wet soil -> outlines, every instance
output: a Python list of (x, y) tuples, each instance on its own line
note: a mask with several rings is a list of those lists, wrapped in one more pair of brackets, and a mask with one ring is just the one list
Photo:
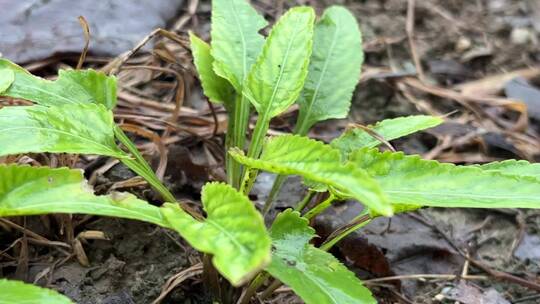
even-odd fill
[[(167, 279), (199, 261), (200, 255), (182, 241), (176, 233), (148, 224), (135, 221), (111, 218), (93, 218), (81, 227), (86, 231), (103, 231), (107, 239), (93, 240), (82, 240), (82, 247), (90, 265), (84, 266), (74, 257), (66, 259), (59, 251), (33, 247), (30, 251), (31, 257), (27, 271), (29, 280), (58, 290), (80, 304), (108, 304), (151, 303), (158, 297)], [(174, 290), (163, 303), (208, 303), (200, 281), (195, 279)], [(38, 232), (43, 228), (40, 222), (28, 219), (28, 227)], [(16, 274), (11, 272), (15, 267), (3, 267), (7, 276), (17, 278)], [(0, 241), (8, 241), (0, 236)]]
[[(91, 263), (90, 267), (83, 267), (75, 260), (56, 269), (52, 277), (52, 284), (78, 303), (87, 304), (99, 303), (108, 304), (133, 303), (150, 303), (157, 298), (167, 278), (191, 265), (190, 256), (193, 255), (192, 259), (198, 258), (192, 249), (185, 245), (175, 233), (147, 224), (135, 221), (107, 218), (103, 218), (85, 226), (86, 229), (104, 231), (111, 240), (95, 240), (83, 245)], [(193, 303), (189, 298), (198, 299), (196, 294), (197, 284), (192, 284), (188, 297), (180, 287), (170, 299), (171, 303)]]

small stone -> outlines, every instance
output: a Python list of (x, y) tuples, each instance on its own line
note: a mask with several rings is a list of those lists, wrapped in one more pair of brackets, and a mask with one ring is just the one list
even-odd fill
[(540, 250), (536, 249), (540, 247), (540, 237), (536, 235), (533, 235), (526, 233), (520, 243), (515, 252), (515, 257), (523, 261), (529, 260), (540, 261)]
[(509, 5), (508, 1), (506, 0), (492, 0), (487, 2), (489, 11), (494, 12), (500, 12), (506, 10)]
[(511, 33), (511, 37), (510, 37), (513, 44), (516, 44), (521, 45), (526, 44), (530, 42), (532, 38), (532, 35), (529, 29), (525, 28), (514, 28)]
[(442, 294), (439, 294), (435, 295), (433, 299), (436, 301), (442, 302), (445, 298), (446, 297)]
[(466, 37), (462, 37), (464, 36), (460, 37), (455, 46), (456, 51), (461, 52), (463, 52), (467, 50), (471, 47), (472, 43), (471, 40)]

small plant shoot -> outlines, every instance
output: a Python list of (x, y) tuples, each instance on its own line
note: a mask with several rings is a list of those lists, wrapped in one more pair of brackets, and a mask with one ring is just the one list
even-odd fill
[[(227, 181), (209, 181), (201, 191), (201, 212), (185, 207), (159, 179), (134, 144), (115, 121), (113, 111), (117, 101), (117, 78), (94, 70), (61, 70), (55, 82), (39, 78), (6, 59), (0, 59), (0, 96), (31, 101), (33, 105), (4, 107), (0, 109), (0, 156), (34, 153), (66, 153), (99, 155), (115, 158), (146, 180), (161, 196), (162, 206), (153, 205), (129, 193), (95, 194), (79, 169), (40, 167), (16, 164), (0, 165), (0, 217), (48, 214), (52, 213), (97, 215), (145, 221), (174, 231), (213, 262), (204, 264), (205, 273), (218, 272), (225, 291), (215, 297), (221, 302), (247, 304), (260, 291), (271, 292), (284, 283), (308, 304), (340, 304), (377, 303), (370, 291), (358, 277), (329, 252), (330, 247), (362, 225), (338, 232), (321, 246), (312, 245), (315, 232), (309, 221), (337, 201), (351, 199), (366, 207), (363, 215), (371, 219), (426, 207), (467, 208), (540, 208), (540, 165), (514, 160), (471, 166), (447, 164), (399, 152), (384, 151), (378, 147), (385, 142), (436, 126), (443, 122), (443, 118), (420, 115), (384, 120), (371, 126), (352, 126), (328, 144), (305, 136), (313, 126), (324, 120), (346, 118), (363, 63), (362, 38), (356, 19), (348, 10), (340, 6), (329, 7), (318, 17), (310, 6), (295, 7), (284, 13), (264, 36), (268, 22), (245, 0), (212, 0), (211, 39), (208, 43), (189, 32), (193, 59), (204, 94), (211, 102), (222, 105), (228, 113), (228, 126), (225, 139)], [(52, 291), (14, 281), (0, 280), (0, 303), (71, 303), (68, 299)], [(293, 209), (287, 209), (271, 219), (268, 212), (286, 177), (293, 175), (300, 176), (308, 189), (305, 199)], [(263, 210), (258, 210), (249, 198), (251, 188), (260, 170), (278, 174)], [(290, 109), (296, 102), (299, 110), (293, 135), (267, 136), (271, 120)], [(309, 203), (315, 192), (321, 192), (325, 200), (314, 206)], [(256, 116), (253, 130), (249, 129), (250, 116)]]

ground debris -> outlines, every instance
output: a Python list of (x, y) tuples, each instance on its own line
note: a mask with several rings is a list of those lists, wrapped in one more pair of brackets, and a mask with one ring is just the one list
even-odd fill
[(456, 285), (451, 287), (445, 287), (441, 294), (443, 299), (458, 301), (463, 304), (510, 304), (510, 302), (503, 297), (498, 291), (492, 288), (489, 288), (485, 290), (479, 287), (467, 282), (461, 282)]

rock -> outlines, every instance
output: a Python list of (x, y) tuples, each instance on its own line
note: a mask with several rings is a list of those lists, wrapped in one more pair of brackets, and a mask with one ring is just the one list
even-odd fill
[(471, 40), (468, 38), (463, 36), (461, 37), (460, 37), (455, 46), (456, 51), (460, 52), (460, 53), (465, 51), (471, 48), (472, 44)]
[(436, 78), (439, 83), (448, 83), (461, 82), (470, 77), (472, 73), (469, 69), (459, 62), (451, 59), (436, 59), (434, 60), (429, 60), (428, 63), (430, 73)]
[(517, 100), (521, 101), (527, 105), (529, 117), (534, 118), (540, 120), (540, 88), (535, 87), (524, 78), (522, 77), (518, 77), (508, 81), (505, 85), (504, 90), (507, 97)]
[(183, 4), (184, 0), (155, 0), (151, 1), (135, 0), (130, 1), (114, 0), (81, 0), (77, 1), (65, 0), (0, 0), (0, 6), (5, 13), (0, 20), (0, 27), (2, 31), (0, 38), (0, 53), (5, 57), (13, 61), (21, 63), (46, 58), (56, 53), (79, 52), (84, 48), (84, 37), (82, 29), (78, 21), (78, 16), (84, 16), (89, 23), (91, 36), (90, 47), (90, 52), (96, 55), (109, 55), (114, 56), (130, 49), (139, 41), (156, 28), (165, 26), (169, 20), (177, 15)]
[(514, 28), (511, 33), (511, 40), (513, 44), (523, 45), (529, 43), (532, 39), (532, 34), (529, 29), (525, 28), (521, 28), (517, 27), (519, 28)]
[(447, 289), (443, 291), (444, 298), (450, 300), (455, 301), (459, 301), (459, 303), (468, 304), (510, 304), (510, 302), (503, 297), (498, 291), (492, 288), (488, 288), (487, 290), (483, 290), (477, 286), (469, 282), (462, 281), (452, 288)]
[(530, 260), (540, 262), (540, 237), (536, 235), (525, 234), (522, 240), (515, 253), (515, 256), (519, 259), (523, 261)]

